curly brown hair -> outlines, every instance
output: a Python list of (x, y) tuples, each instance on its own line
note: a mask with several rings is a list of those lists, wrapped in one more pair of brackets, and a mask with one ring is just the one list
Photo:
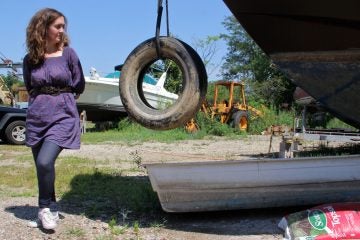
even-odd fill
[[(60, 17), (64, 17), (65, 21), (65, 25), (67, 25), (67, 20), (65, 16), (60, 12), (54, 9), (49, 8), (45, 8), (38, 11), (31, 19), (27, 27), (26, 32), (26, 43), (28, 54), (29, 61), (33, 64), (38, 64), (44, 61), (44, 58), (46, 50), (46, 39), (47, 31), (49, 27), (56, 19)], [(68, 35), (64, 32), (61, 42), (57, 44), (59, 48), (69, 45), (69, 40)]]

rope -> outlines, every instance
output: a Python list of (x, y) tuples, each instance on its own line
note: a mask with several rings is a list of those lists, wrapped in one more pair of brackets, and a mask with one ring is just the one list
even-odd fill
[(166, 13), (167, 27), (167, 37), (171, 36), (170, 35), (169, 26), (169, 21), (168, 6), (168, 0), (166, 0)]
[(155, 35), (156, 41), (156, 51), (159, 59), (160, 57), (161, 59), (160, 48), (160, 44), (159, 37), (161, 22), (162, 13), (163, 9), (162, 4), (162, 0), (158, 0), (158, 9), (157, 13), (158, 13), (157, 17), (156, 26), (156, 31)]
[[(159, 59), (161, 58), (160, 45), (159, 34), (160, 36), (161, 21), (163, 9), (163, 5), (162, 7), (163, 2), (162, 0), (158, 0), (157, 16), (156, 27), (155, 37), (156, 39), (156, 51)], [(167, 37), (169, 37), (170, 33), (169, 27), (169, 23), (168, 4), (168, 0), (166, 0), (166, 19), (167, 33)]]

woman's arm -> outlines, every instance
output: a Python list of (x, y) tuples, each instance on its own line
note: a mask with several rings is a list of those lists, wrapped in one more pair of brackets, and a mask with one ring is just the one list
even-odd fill
[(72, 77), (72, 87), (78, 98), (78, 94), (79, 95), (84, 92), (85, 86), (85, 81), (83, 72), (82, 68), (81, 63), (75, 51), (71, 48), (69, 48), (69, 65)]
[(31, 75), (30, 64), (28, 60), (28, 55), (26, 55), (23, 60), (23, 77), (26, 89), (28, 89), (27, 90), (29, 94), (32, 88), (31, 83)]

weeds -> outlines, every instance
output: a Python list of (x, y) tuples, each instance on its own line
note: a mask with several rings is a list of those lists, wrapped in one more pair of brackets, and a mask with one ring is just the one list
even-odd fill
[(296, 154), (297, 157), (310, 157), (329, 156), (350, 155), (355, 154), (359, 154), (360, 152), (360, 144), (347, 144), (342, 146), (334, 147), (330, 147), (323, 144), (313, 150), (307, 151), (301, 151), (297, 153)]
[(135, 221), (133, 225), (133, 230), (138, 240), (140, 231), (140, 226), (138, 221)]
[(101, 235), (103, 236), (98, 236), (94, 239), (97, 240), (114, 240), (114, 237), (112, 235), (108, 236), (109, 235)]
[(128, 214), (132, 212), (133, 211), (131, 211), (124, 209), (120, 211), (121, 217), (122, 215), (122, 219), (123, 225), (125, 222), (128, 218)]
[(73, 227), (73, 228), (66, 230), (66, 234), (70, 236), (77, 237), (84, 237), (85, 235), (85, 231), (82, 229), (77, 227)]
[(134, 164), (135, 163), (138, 168), (141, 168), (142, 167), (141, 163), (142, 165), (142, 158), (139, 154), (137, 150), (133, 152), (128, 153), (132, 156), (133, 160)]
[(113, 235), (121, 235), (125, 233), (128, 228), (128, 225), (120, 226), (117, 225), (117, 222), (115, 217), (111, 217), (113, 218), (109, 221), (109, 224), (108, 222), (109, 228), (110, 230)]
[(164, 217), (162, 220), (162, 222), (157, 222), (157, 221), (150, 223), (150, 227), (153, 228), (160, 228), (164, 227), (167, 221)]

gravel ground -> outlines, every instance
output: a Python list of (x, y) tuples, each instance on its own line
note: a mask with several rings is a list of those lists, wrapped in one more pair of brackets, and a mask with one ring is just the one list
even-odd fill
[(35, 198), (5, 198), (1, 199), (0, 210), (0, 238), (12, 240), (27, 239), (136, 239), (153, 240), (178, 239), (217, 240), (255, 240), (260, 239), (269, 240), (282, 239), (282, 231), (276, 226), (283, 215), (295, 210), (283, 209), (246, 210), (238, 211), (216, 212), (204, 213), (172, 214), (166, 216), (167, 222), (163, 225), (152, 227), (140, 227), (138, 234), (131, 228), (127, 229), (125, 233), (118, 235), (111, 234), (108, 223), (104, 222), (99, 219), (90, 219), (84, 216), (70, 213), (75, 210), (62, 206), (61, 217), (59, 224), (55, 231), (49, 231), (42, 229), (28, 227), (27, 225), (30, 220), (36, 217), (37, 211)]
[[(37, 214), (36, 197), (0, 197), (0, 239), (12, 240), (25, 239), (110, 239), (156, 239), (160, 240), (173, 239), (188, 239), (211, 240), (240, 239), (249, 240), (262, 239), (271, 240), (283, 238), (282, 231), (276, 226), (283, 215), (296, 211), (296, 209), (283, 208), (279, 209), (268, 209), (180, 214), (163, 213), (164, 221), (150, 226), (141, 224), (138, 231), (132, 227), (127, 228), (122, 234), (117, 235), (112, 233), (108, 223), (101, 218), (97, 219), (88, 218), (81, 214), (82, 210), (70, 205), (61, 205), (61, 216), (59, 225), (56, 231), (47, 231), (40, 228), (31, 228), (27, 226), (28, 221), (35, 218)], [(140, 157), (142, 163), (174, 161), (228, 160), (233, 159), (256, 158), (268, 155), (270, 147), (270, 152), (278, 151), (280, 138), (275, 138), (270, 146), (270, 138), (266, 136), (251, 136), (245, 139), (237, 140), (226, 140), (222, 138), (207, 140), (185, 141), (167, 144), (165, 143), (151, 142), (130, 145), (117, 143), (93, 144), (83, 144), (79, 151), (73, 151), (67, 150), (62, 152), (60, 156), (77, 156), (89, 158), (106, 164), (119, 158), (133, 161), (134, 156)], [(103, 217), (108, 219), (108, 215)]]

